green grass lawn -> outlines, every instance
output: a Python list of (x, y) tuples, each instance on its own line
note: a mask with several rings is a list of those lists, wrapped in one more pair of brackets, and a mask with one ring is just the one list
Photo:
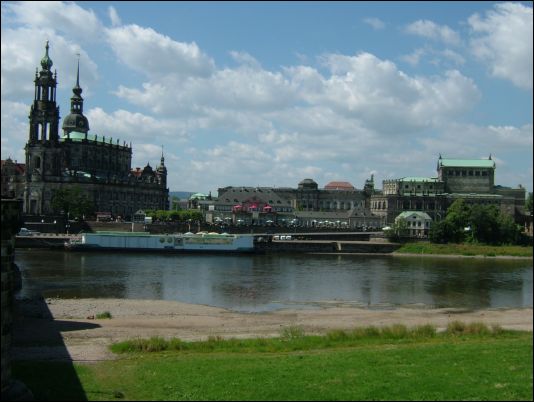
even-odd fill
[[(13, 376), (25, 382), (38, 400), (322, 400), (532, 400), (532, 333), (488, 329), (480, 325), (471, 330), (459, 324), (444, 334), (426, 329), (414, 331), (398, 326), (383, 330), (375, 329), (351, 332), (334, 331), (327, 336), (306, 336), (298, 331), (282, 334), (281, 338), (244, 341), (212, 339), (206, 342), (189, 343), (190, 347), (180, 347), (180, 343), (154, 339), (122, 344), (117, 349), (123, 351), (118, 360), (71, 366), (66, 363), (38, 362), (13, 362)], [(130, 349), (149, 349), (148, 344), (159, 345), (152, 350), (168, 349), (155, 352), (123, 352)], [(75, 372), (80, 383), (68, 385), (66, 379)]]
[(529, 257), (533, 257), (533, 247), (529, 246), (495, 246), (476, 244), (463, 243), (461, 244), (436, 244), (428, 242), (417, 242), (413, 243), (406, 243), (394, 252), (399, 253), (431, 254), (442, 255), (459, 255), (470, 256), (481, 255), (489, 257), (496, 256), (508, 256)]

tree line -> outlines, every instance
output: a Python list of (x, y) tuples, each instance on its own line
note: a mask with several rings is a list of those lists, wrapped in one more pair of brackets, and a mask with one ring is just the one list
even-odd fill
[[(469, 204), (462, 199), (456, 199), (447, 210), (446, 216), (442, 221), (433, 222), (429, 231), (429, 240), (433, 243), (481, 243), (491, 245), (503, 245), (508, 244), (527, 245), (532, 243), (532, 239), (523, 232), (523, 228), (517, 224), (510, 215), (502, 213), (496, 205)], [(394, 240), (398, 240), (408, 236), (408, 225), (404, 219), (398, 219), (387, 235)], [(532, 215), (532, 193), (530, 193), (524, 208)]]
[(169, 211), (165, 210), (145, 210), (146, 216), (148, 217), (152, 217), (153, 221), (168, 222), (186, 222), (190, 221), (195, 222), (199, 222), (203, 221), (203, 216), (201, 212), (196, 210), (173, 210)]

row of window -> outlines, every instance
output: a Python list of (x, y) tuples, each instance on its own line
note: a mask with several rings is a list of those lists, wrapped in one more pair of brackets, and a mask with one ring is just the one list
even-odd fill
[(459, 176), (463, 177), (468, 176), (477, 176), (475, 177), (482, 176), (488, 176), (488, 171), (486, 170), (481, 170), (483, 171), (477, 170), (449, 170), (445, 171), (445, 176)]

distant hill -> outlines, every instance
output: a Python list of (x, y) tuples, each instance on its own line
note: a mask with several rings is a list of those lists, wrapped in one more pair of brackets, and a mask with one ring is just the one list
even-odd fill
[(174, 195), (174, 197), (178, 197), (180, 200), (189, 199), (190, 196), (196, 192), (178, 191), (169, 191), (169, 196), (171, 199)]

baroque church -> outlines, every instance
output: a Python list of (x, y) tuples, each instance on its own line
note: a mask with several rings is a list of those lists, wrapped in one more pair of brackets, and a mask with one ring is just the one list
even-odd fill
[(26, 158), (23, 197), (23, 210), (25, 214), (36, 215), (46, 215), (60, 212), (52, 210), (51, 204), (55, 191), (76, 186), (94, 203), (95, 211), (110, 213), (115, 217), (131, 218), (138, 209), (168, 209), (167, 169), (164, 163), (163, 152), (159, 165), (154, 169), (148, 164), (142, 169), (131, 169), (132, 145), (109, 137), (89, 133), (89, 122), (83, 111), (84, 102), (80, 85), (79, 68), (78, 64), (76, 83), (72, 90), (70, 113), (63, 120), (61, 136), (59, 132), (59, 107), (56, 103), (57, 72), (52, 73), (51, 68), (53, 64), (49, 56), (49, 46), (47, 41), (45, 54), (41, 61), (41, 72), (36, 70), (34, 99), (29, 116), (29, 137), (25, 149)]

